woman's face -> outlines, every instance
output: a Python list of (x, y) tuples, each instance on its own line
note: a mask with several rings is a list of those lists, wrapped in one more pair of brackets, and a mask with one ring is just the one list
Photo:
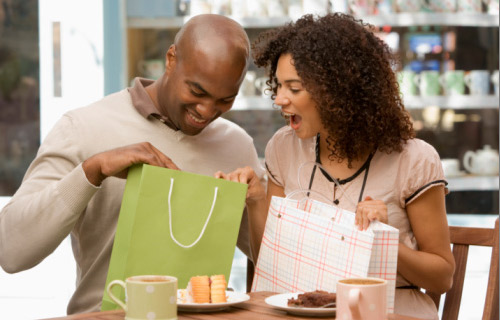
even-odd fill
[(316, 104), (309, 93), (304, 87), (301, 78), (299, 77), (293, 64), (292, 56), (289, 54), (284, 54), (279, 58), (277, 66), (276, 75), (278, 84), (277, 89), (277, 94), (274, 102), (281, 107), (282, 113), (289, 121), (290, 126), (295, 132), (299, 138), (304, 139), (314, 137), (318, 132), (323, 131), (323, 126), (321, 122), (319, 113), (316, 108)]

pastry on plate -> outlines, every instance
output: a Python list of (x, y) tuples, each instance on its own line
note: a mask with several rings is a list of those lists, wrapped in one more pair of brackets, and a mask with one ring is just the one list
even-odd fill
[(205, 275), (203, 276), (195, 276), (191, 278), (186, 289), (186, 302), (191, 303), (222, 303), (227, 302), (226, 293), (226, 288), (227, 284), (224, 275), (214, 275), (210, 277)]

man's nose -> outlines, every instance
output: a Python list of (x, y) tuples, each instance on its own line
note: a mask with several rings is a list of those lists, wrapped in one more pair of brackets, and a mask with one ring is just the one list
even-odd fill
[(203, 119), (208, 120), (212, 119), (216, 116), (219, 111), (217, 108), (215, 103), (207, 100), (201, 103), (197, 103), (196, 110), (199, 115), (203, 117)]

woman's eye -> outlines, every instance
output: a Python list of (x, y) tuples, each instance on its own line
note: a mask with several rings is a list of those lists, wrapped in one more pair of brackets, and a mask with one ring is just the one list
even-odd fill
[(300, 89), (294, 88), (290, 88), (290, 91), (295, 94), (296, 93), (300, 92)]

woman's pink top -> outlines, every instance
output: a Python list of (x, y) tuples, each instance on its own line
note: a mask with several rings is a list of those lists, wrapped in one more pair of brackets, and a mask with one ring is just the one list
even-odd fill
[[(368, 195), (374, 199), (383, 200), (388, 210), (388, 224), (399, 229), (400, 242), (413, 249), (419, 249), (412, 231), (405, 207), (430, 188), (440, 185), (447, 186), (438, 153), (431, 145), (419, 139), (413, 139), (404, 144), (402, 152), (393, 152), (389, 154), (378, 151), (372, 156), (366, 175), (366, 167), (354, 174), (351, 178), (340, 181), (345, 194), (337, 186), (334, 190), (334, 183), (329, 181), (319, 168), (316, 169), (311, 187), (314, 193), (310, 193), (310, 197), (320, 201), (332, 203), (337, 198), (339, 207), (354, 212), (361, 193), (363, 198)], [(316, 137), (308, 139), (299, 139), (291, 128), (287, 126), (277, 131), (266, 147), (265, 158), (268, 178), (278, 185), (283, 187), (285, 194), (301, 189), (308, 189), (311, 182), (312, 173), (316, 156)], [(418, 290), (412, 289), (397, 289), (395, 303), (395, 313), (429, 319), (437, 319), (437, 312), (434, 304), (430, 298)], [(396, 281), (396, 287), (412, 286), (409, 282), (398, 273)], [(304, 193), (292, 197), (305, 197)]]

